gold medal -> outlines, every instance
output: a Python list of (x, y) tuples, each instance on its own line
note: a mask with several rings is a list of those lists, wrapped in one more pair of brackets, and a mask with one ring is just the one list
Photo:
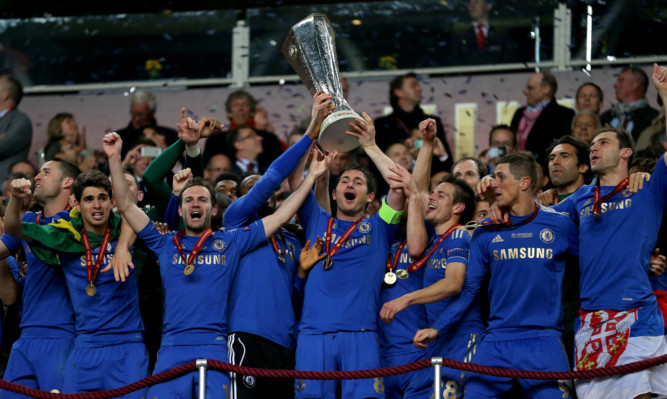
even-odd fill
[(95, 285), (91, 282), (86, 286), (85, 291), (87, 295), (92, 297), (93, 296), (96, 294), (96, 289)]
[(409, 276), (409, 274), (407, 270), (403, 269), (398, 269), (396, 272), (397, 277), (400, 279), (407, 279)]
[(397, 280), (397, 275), (394, 273), (390, 271), (386, 273), (384, 277), (384, 281), (387, 285), (391, 285), (390, 286), (395, 284)]
[(324, 261), (323, 266), (324, 270), (328, 270), (331, 269), (332, 265), (333, 262), (331, 257), (326, 257)]
[(184, 275), (188, 275), (192, 274), (194, 270), (194, 266), (190, 264), (186, 266), (184, 270)]

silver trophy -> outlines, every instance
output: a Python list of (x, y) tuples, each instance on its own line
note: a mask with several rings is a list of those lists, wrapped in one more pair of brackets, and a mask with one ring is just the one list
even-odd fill
[(319, 138), (319, 145), (328, 152), (345, 152), (356, 148), (359, 144), (357, 137), (345, 135), (345, 131), (350, 130), (349, 123), (356, 119), (364, 119), (352, 109), (344, 98), (340, 81), (335, 42), (335, 33), (326, 15), (314, 13), (302, 20), (291, 28), (283, 44), (281, 51), (313, 96), (319, 90), (332, 96), (331, 100), (334, 105), (334, 111), (323, 121)]

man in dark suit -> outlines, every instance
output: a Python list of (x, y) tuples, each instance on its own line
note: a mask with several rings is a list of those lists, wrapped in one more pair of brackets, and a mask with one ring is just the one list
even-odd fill
[(471, 21), (454, 28), (448, 44), (449, 54), (448, 65), (473, 65), (517, 62), (517, 51), (516, 44), (501, 30), (489, 23), (489, 14), (493, 7), (491, 1), (481, 0), (470, 0), (468, 4), (468, 10)]
[(4, 182), (8, 173), (9, 167), (17, 161), (27, 160), (32, 139), (32, 124), (28, 116), (17, 109), (17, 107), (21, 101), (23, 96), (23, 88), (21, 83), (15, 78), (9, 75), (0, 76), (0, 182)]
[(532, 74), (529, 78), (523, 92), (526, 97), (527, 105), (517, 110), (512, 120), (511, 127), (517, 131), (518, 139), (518, 149), (532, 152), (538, 160), (543, 160), (544, 154), (552, 141), (570, 133), (572, 119), (575, 115), (573, 110), (559, 105), (555, 98), (557, 87), (557, 81), (551, 72), (545, 71)]
[(612, 107), (612, 109), (605, 111), (601, 116), (602, 125), (608, 124), (614, 127), (621, 127), (630, 132), (635, 142), (641, 133), (646, 129), (657, 116), (659, 111), (649, 106), (645, 97), (648, 85), (648, 76), (642, 69), (633, 66), (623, 70), (618, 77), (614, 86), (616, 97), (619, 102)]
[(235, 149), (235, 161), (231, 166), (231, 172), (239, 176), (247, 172), (253, 172), (262, 174), (267, 170), (266, 166), (258, 162), (258, 157), (263, 151), (262, 137), (253, 129), (248, 127), (241, 127), (236, 129), (229, 134), (230, 146)]
[(444, 170), (449, 171), (453, 163), (453, 156), (445, 137), (445, 131), (441, 121), (437, 116), (426, 115), (419, 105), (422, 99), (422, 90), (417, 76), (413, 72), (394, 78), (390, 84), (390, 103), (393, 109), (391, 114), (376, 119), (374, 123), (376, 130), (376, 143), (383, 152), (387, 150), (390, 145), (397, 142), (403, 142), (412, 137), (412, 130), (418, 128), (420, 122), (428, 118), (433, 118), (436, 122), (437, 132), (436, 137), (442, 141), (446, 154), (438, 159), (434, 158), (432, 169), (433, 173)]

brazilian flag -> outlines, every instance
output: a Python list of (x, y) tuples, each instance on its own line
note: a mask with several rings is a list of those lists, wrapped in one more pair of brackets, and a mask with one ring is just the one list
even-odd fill
[[(23, 234), (28, 237), (32, 238), (37, 245), (31, 245), (31, 249), (34, 255), (44, 263), (55, 266), (59, 266), (60, 262), (58, 257), (53, 251), (72, 253), (85, 253), (85, 248), (81, 239), (81, 233), (83, 230), (83, 220), (80, 213), (76, 208), (72, 208), (69, 213), (63, 212), (57, 214), (53, 222), (47, 225), (39, 225), (35, 223), (23, 223)], [(121, 217), (113, 212), (110, 213), (109, 224), (111, 231), (110, 241), (118, 238), (120, 234)], [(95, 234), (90, 232), (86, 232), (90, 241), (91, 248), (95, 248), (101, 245), (103, 236)]]

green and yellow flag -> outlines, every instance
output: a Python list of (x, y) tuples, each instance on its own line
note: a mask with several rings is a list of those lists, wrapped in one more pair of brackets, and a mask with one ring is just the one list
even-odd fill
[[(45, 263), (50, 265), (59, 266), (60, 262), (58, 257), (53, 251), (73, 253), (85, 253), (85, 248), (81, 240), (81, 233), (83, 230), (83, 220), (79, 212), (76, 208), (72, 208), (69, 213), (69, 218), (65, 217), (61, 217), (47, 225), (39, 225), (35, 223), (23, 223), (22, 233), (26, 236), (32, 238), (34, 241), (31, 246), (32, 251), (36, 257)], [(120, 225), (121, 217), (113, 212), (110, 213), (109, 224), (111, 231), (111, 240), (117, 239), (120, 234)], [(92, 248), (96, 248), (101, 244), (103, 236), (88, 232), (87, 233)]]

